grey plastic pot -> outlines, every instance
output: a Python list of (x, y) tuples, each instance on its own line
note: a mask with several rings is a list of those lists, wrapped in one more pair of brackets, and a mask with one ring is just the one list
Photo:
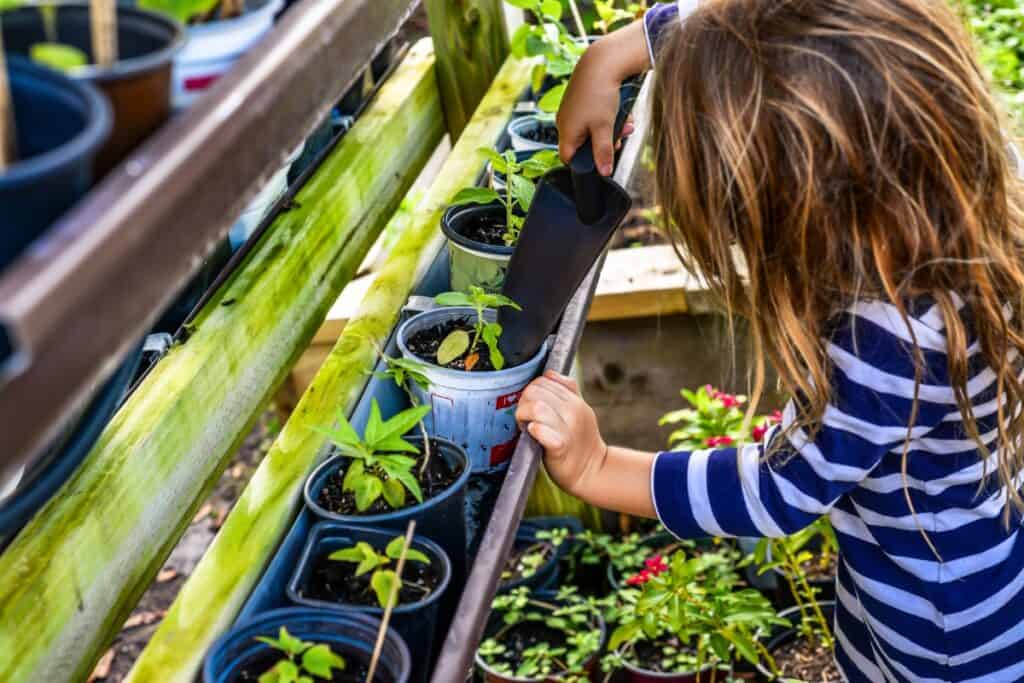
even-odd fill
[(537, 115), (528, 115), (515, 118), (508, 124), (507, 131), (509, 135), (512, 147), (516, 152), (521, 151), (551, 149), (557, 150), (559, 145), (538, 142), (526, 137), (525, 133), (543, 126), (553, 126), (554, 122), (545, 122)]

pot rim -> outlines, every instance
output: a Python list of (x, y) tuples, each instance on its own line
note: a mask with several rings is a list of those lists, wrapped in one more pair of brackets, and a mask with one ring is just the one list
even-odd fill
[(538, 142), (525, 137), (518, 130), (529, 123), (535, 123), (539, 125), (552, 124), (555, 122), (542, 120), (541, 114), (528, 114), (514, 118), (508, 123), (507, 128), (510, 137), (518, 138), (533, 146), (536, 151), (541, 151), (545, 149), (558, 149), (558, 145), (554, 144)]
[[(155, 51), (132, 58), (120, 58), (107, 68), (92, 64), (73, 69), (66, 74), (70, 79), (99, 83), (120, 80), (165, 67), (171, 64), (175, 55), (183, 49), (186, 39), (185, 27), (179, 22), (164, 14), (136, 6), (119, 4), (116, 8), (118, 15), (133, 15), (138, 18), (152, 23), (170, 31), (172, 36), (165, 46)], [(32, 0), (9, 12), (13, 14), (25, 10), (32, 10), (45, 6), (55, 7), (58, 12), (58, 24), (60, 11), (62, 8), (84, 11), (88, 17), (89, 3), (82, 0), (57, 0), (50, 2), (39, 0)]]
[[(492, 383), (496, 380), (510, 379), (515, 375), (522, 373), (525, 369), (535, 365), (539, 366), (548, 352), (551, 341), (546, 340), (539, 351), (528, 360), (518, 365), (497, 370), (475, 372), (448, 368), (427, 361), (408, 349), (404, 338), (412, 322), (426, 317), (444, 312), (462, 315), (477, 315), (474, 308), (461, 306), (441, 306), (417, 313), (399, 325), (396, 335), (396, 342), (403, 357), (418, 359), (432, 371), (440, 371), (453, 377), (464, 380), (468, 379), (485, 378), (489, 379)], [(484, 314), (491, 313), (497, 313), (492, 309), (486, 309)]]
[(113, 125), (113, 116), (110, 103), (91, 83), (71, 78), (35, 63), (25, 57), (12, 55), (7, 59), (12, 82), (16, 71), (22, 77), (26, 77), (75, 98), (81, 103), (85, 112), (86, 123), (82, 130), (64, 144), (26, 159), (17, 160), (0, 174), (0, 187), (10, 188), (38, 180), (39, 176), (49, 174), (57, 169), (77, 163), (83, 156), (95, 154), (108, 137)]
[[(384, 613), (384, 608), (350, 603), (332, 603), (327, 601), (299, 596), (299, 582), (302, 577), (300, 569), (309, 567), (314, 558), (314, 553), (319, 543), (327, 539), (355, 532), (378, 534), (390, 537), (395, 531), (371, 526), (340, 523), (323, 519), (311, 527), (302, 555), (286, 587), (286, 593), (289, 600), (296, 604), (334, 611), (352, 611), (378, 617)], [(392, 609), (392, 614), (400, 615), (418, 611), (435, 604), (441, 600), (450, 584), (452, 575), (452, 566), (450, 558), (438, 544), (427, 537), (416, 533), (413, 537), (411, 547), (425, 550), (437, 560), (441, 571), (441, 580), (426, 597), (415, 602), (395, 605)]]
[(504, 214), (505, 208), (497, 201), (484, 204), (469, 204), (451, 205), (446, 208), (441, 219), (441, 228), (443, 233), (449, 241), (468, 251), (477, 252), (490, 256), (505, 256), (510, 258), (516, 247), (503, 245), (492, 245), (472, 239), (461, 234), (450, 225), (451, 221), (457, 218), (459, 213), (472, 212), (489, 209), (500, 209)]
[[(352, 525), (371, 526), (375, 523), (382, 523), (390, 520), (399, 515), (405, 516), (410, 515), (418, 518), (428, 507), (446, 500), (466, 486), (471, 474), (472, 466), (467, 454), (458, 444), (441, 437), (431, 437), (432, 443), (445, 445), (462, 458), (463, 470), (457, 478), (450, 486), (435, 497), (426, 499), (421, 503), (388, 512), (371, 515), (343, 515), (329, 511), (318, 504), (315, 494), (311, 491), (314, 482), (318, 481), (328, 470), (336, 469), (347, 456), (339, 454), (334, 455), (316, 468), (307, 478), (303, 488), (303, 494), (306, 505), (319, 519)], [(406, 440), (415, 443), (423, 440), (421, 436), (406, 437)]]
[(188, 25), (185, 29), (189, 37), (196, 35), (209, 38), (211, 34), (226, 30), (230, 30), (240, 22), (247, 22), (260, 15), (267, 13), (276, 14), (284, 6), (284, 0), (264, 0), (259, 6), (250, 8), (250, 0), (246, 0), (244, 12), (238, 16), (195, 24)]

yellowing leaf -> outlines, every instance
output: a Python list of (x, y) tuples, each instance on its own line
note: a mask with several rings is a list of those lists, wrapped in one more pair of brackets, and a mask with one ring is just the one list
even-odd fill
[(443, 366), (447, 365), (461, 356), (469, 349), (470, 341), (469, 334), (464, 330), (454, 330), (441, 343), (437, 351), (437, 361), (439, 365)]

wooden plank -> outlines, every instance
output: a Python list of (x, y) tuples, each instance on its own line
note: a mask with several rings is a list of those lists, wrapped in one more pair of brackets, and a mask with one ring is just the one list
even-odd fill
[(508, 35), (505, 24), (502, 0), (426, 0), (425, 4), (438, 62), (437, 70), (439, 87), (449, 132), (453, 141), (459, 137), (509, 51)]
[[(81, 468), (0, 557), (0, 681), (82, 681), (154, 576), (249, 428), (251, 422), (321, 324), (324, 314), (355, 270), (443, 134), (443, 118), (435, 82), (433, 49), (428, 41), (416, 45), (362, 117), (296, 198), (296, 207), (282, 215), (244, 265), (198, 317), (188, 341), (173, 348), (115, 418)], [(194, 666), (202, 651), (178, 651), (175, 656)], [(177, 665), (147, 680), (170, 680)], [(212, 593), (201, 600), (213, 606), (221, 596)], [(250, 489), (260, 490), (260, 475)]]
[(290, 524), (300, 501), (305, 478), (318, 463), (325, 439), (311, 427), (329, 424), (339, 408), (350, 413), (367, 381), (367, 371), (376, 362), (374, 343), (383, 344), (414, 286), (444, 244), (438, 223), (445, 206), (458, 190), (474, 182), (484, 163), (476, 149), (493, 143), (503, 129), (516, 98), (528, 81), (531, 63), (510, 59), (503, 67), (424, 199), (369, 289), (356, 316), (350, 322), (282, 430), (212, 544), (179, 595), (127, 679), (135, 683), (155, 681), (190, 683), (210, 643), (229, 627)]

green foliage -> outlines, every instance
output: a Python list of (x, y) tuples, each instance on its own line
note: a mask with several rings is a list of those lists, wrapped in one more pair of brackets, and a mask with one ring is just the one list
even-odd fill
[[(528, 588), (522, 587), (496, 597), (491, 608), (502, 614), (503, 624), (497, 633), (483, 641), (477, 651), (483, 661), (498, 674), (520, 678), (546, 680), (553, 678), (570, 683), (589, 681), (585, 667), (589, 660), (599, 651), (601, 643), (600, 630), (596, 627), (597, 607), (595, 602), (580, 598), (572, 588), (563, 588), (552, 603), (529, 596)], [(512, 653), (502, 644), (507, 633), (517, 625), (529, 622), (540, 623), (564, 635), (564, 643), (539, 642), (523, 651), (517, 661), (513, 661)]]
[(257, 637), (256, 640), (269, 646), (285, 655), (272, 668), (260, 675), (258, 683), (313, 683), (316, 678), (328, 680), (332, 679), (334, 671), (344, 670), (347, 666), (344, 658), (334, 653), (328, 645), (303, 641), (291, 635), (285, 627), (281, 625), (278, 638), (264, 637)]
[(1018, 126), (1024, 125), (1024, 8), (1018, 0), (960, 0), (970, 28), (977, 40), (980, 60), (1001, 92)]
[[(404, 536), (397, 536), (388, 543), (383, 554), (378, 553), (374, 547), (366, 542), (360, 541), (354, 546), (337, 550), (328, 556), (329, 560), (356, 563), (356, 576), (361, 576), (372, 571), (371, 586), (381, 607), (386, 608), (394, 585), (399, 579), (395, 571), (390, 568), (391, 562), (399, 559), (405, 544)], [(406, 560), (428, 564), (430, 561), (427, 555), (410, 547), (406, 552)]]
[[(473, 337), (470, 339), (468, 334), (460, 330), (453, 331), (442, 342), (438, 352), (438, 361), (442, 366), (464, 356), (466, 370), (471, 371), (479, 361), (479, 344), (482, 340), (489, 352), (491, 363), (496, 370), (501, 370), (504, 366), (504, 358), (498, 347), (498, 341), (502, 332), (502, 326), (496, 322), (487, 322), (484, 311), (508, 306), (521, 311), (518, 304), (501, 294), (489, 293), (476, 286), (471, 286), (468, 292), (446, 292), (435, 297), (435, 302), (442, 306), (472, 307), (476, 314)], [(448, 363), (442, 362), (441, 349)]]
[(423, 501), (422, 489), (411, 471), (417, 460), (401, 453), (419, 453), (419, 449), (401, 437), (417, 425), (430, 410), (430, 406), (416, 406), (401, 412), (386, 421), (382, 419), (378, 402), (374, 399), (371, 406), (371, 412), (362, 439), (341, 411), (337, 416), (338, 426), (330, 429), (318, 428), (343, 454), (351, 459), (343, 481), (343, 490), (354, 493), (358, 511), (365, 511), (376, 501), (382, 497), (393, 510), (406, 505), (406, 490), (419, 502)]
[(715, 389), (709, 384), (695, 391), (683, 389), (680, 394), (690, 404), (689, 408), (669, 412), (661, 417), (659, 425), (681, 425), (669, 435), (669, 447), (673, 449), (692, 450), (725, 446), (737, 446), (752, 440), (759, 441), (769, 425), (782, 420), (778, 412), (771, 416), (754, 418), (749, 427), (745, 424), (744, 406), (747, 401), (747, 397), (727, 394)]
[(646, 0), (639, 2), (625, 2), (621, 8), (615, 0), (595, 0), (594, 4), (598, 19), (593, 22), (593, 29), (601, 33), (606, 34), (626, 23), (641, 18), (648, 7)]
[[(586, 44), (572, 37), (562, 22), (562, 4), (557, 0), (505, 0), (510, 4), (533, 14), (537, 22), (522, 24), (512, 38), (510, 47), (513, 55), (520, 58), (529, 57), (543, 57), (543, 62), (533, 71), (532, 80), (534, 91), (539, 91), (546, 77), (550, 77), (558, 81), (563, 81), (569, 77), (586, 48)], [(554, 108), (545, 111), (557, 111), (557, 103), (548, 103), (554, 104)]]
[(192, 20), (210, 13), (219, 4), (220, 0), (138, 0), (138, 5), (143, 8), (166, 14), (183, 23), (187, 23)]
[(760, 574), (775, 569), (787, 582), (801, 614), (801, 622), (797, 627), (809, 642), (817, 642), (828, 649), (834, 647), (834, 638), (831, 628), (818, 603), (819, 589), (807, 579), (806, 567), (816, 565), (823, 570), (833, 566), (838, 554), (838, 542), (828, 518), (822, 516), (815, 523), (796, 533), (780, 539), (762, 539), (750, 560), (758, 564)]
[(545, 542), (537, 542), (525, 549), (516, 559), (514, 565), (510, 567), (506, 563), (506, 568), (501, 575), (501, 580), (506, 581), (529, 578), (535, 575), (552, 554), (552, 546)]
[(410, 384), (414, 384), (425, 390), (429, 389), (429, 381), (425, 374), (425, 370), (429, 367), (425, 364), (412, 359), (400, 358), (393, 358), (382, 354), (387, 369), (376, 374), (379, 378), (392, 380), (399, 387), (406, 390)]
[[(658, 559), (639, 589), (628, 587), (621, 589), (611, 602), (606, 616), (616, 625), (609, 642), (609, 650), (628, 658), (639, 641), (659, 643), (674, 638), (680, 643), (682, 651), (674, 655), (675, 661), (683, 663), (684, 670), (701, 671), (709, 667), (727, 670), (735, 660), (743, 659), (753, 664), (763, 663), (775, 672), (775, 663), (759, 639), (775, 625), (789, 625), (786, 621), (778, 617), (768, 600), (756, 590), (743, 587), (732, 558), (722, 553), (706, 553), (691, 557), (681, 550), (673, 553), (667, 564)], [(614, 666), (614, 659), (603, 662), (603, 666)]]
[(70, 72), (78, 68), (85, 66), (89, 63), (87, 55), (79, 49), (67, 44), (43, 42), (32, 45), (30, 49), (30, 57), (33, 61), (62, 72)]
[(483, 148), (479, 151), (488, 158), (494, 171), (503, 175), (506, 181), (504, 194), (489, 188), (466, 188), (455, 195), (451, 205), (500, 203), (506, 210), (506, 230), (503, 238), (507, 246), (513, 246), (517, 243), (526, 214), (532, 203), (536, 187), (536, 180), (552, 169), (558, 167), (561, 163), (555, 150), (542, 150), (521, 162), (517, 161), (515, 153), (512, 149), (500, 153), (488, 148)]

